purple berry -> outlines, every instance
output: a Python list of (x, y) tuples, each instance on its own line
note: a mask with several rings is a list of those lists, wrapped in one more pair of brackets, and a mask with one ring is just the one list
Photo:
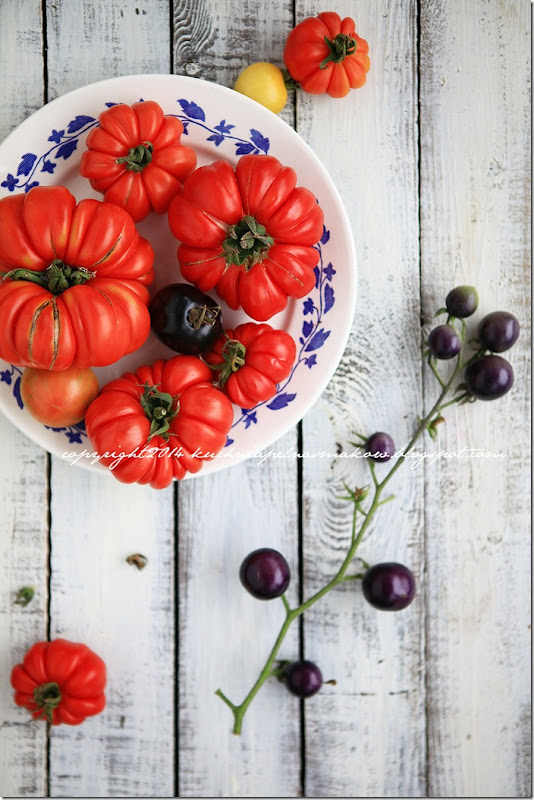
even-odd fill
[(458, 354), (461, 348), (461, 341), (456, 331), (449, 325), (440, 325), (432, 330), (428, 338), (428, 346), (432, 355), (441, 360), (451, 359)]
[(290, 664), (286, 671), (284, 676), (287, 687), (292, 694), (302, 698), (307, 698), (317, 693), (321, 687), (323, 681), (320, 669), (312, 661), (303, 660), (294, 662)]
[(483, 347), (494, 353), (500, 353), (509, 349), (514, 345), (518, 338), (520, 330), (520, 326), (516, 317), (510, 313), (497, 311), (489, 314), (482, 319), (478, 328), (478, 338)]
[(474, 361), (466, 368), (465, 377), (468, 390), (475, 398), (483, 400), (492, 400), (500, 398), (510, 390), (514, 382), (514, 373), (511, 364), (499, 355), (486, 355)]
[(446, 308), (450, 315), (459, 318), (465, 318), (470, 316), (477, 310), (479, 299), (478, 294), (475, 288), (471, 286), (459, 286), (450, 291), (446, 299)]
[(415, 579), (412, 572), (404, 565), (394, 562), (385, 562), (371, 566), (362, 579), (362, 587), (365, 598), (375, 608), (388, 611), (397, 611), (406, 608), (412, 601), (415, 595)]
[(365, 452), (369, 454), (367, 457), (376, 462), (385, 462), (390, 460), (393, 456), (395, 452), (395, 445), (391, 436), (384, 432), (375, 432), (366, 440), (364, 447)]
[(290, 579), (290, 570), (285, 558), (276, 550), (268, 548), (261, 548), (250, 553), (243, 561), (240, 568), (240, 580), (245, 589), (257, 599), (266, 600), (277, 598), (286, 592)]

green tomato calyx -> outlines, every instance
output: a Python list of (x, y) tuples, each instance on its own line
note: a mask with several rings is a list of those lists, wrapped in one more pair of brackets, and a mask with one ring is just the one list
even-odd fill
[(61, 692), (59, 686), (56, 682), (49, 682), (36, 687), (33, 694), (33, 699), (37, 706), (39, 716), (42, 715), (51, 723), (53, 723), (53, 713), (60, 703), (62, 699)]
[(12, 280), (23, 280), (35, 283), (48, 290), (53, 294), (57, 295), (73, 286), (82, 284), (96, 276), (96, 272), (91, 271), (83, 267), (71, 267), (66, 264), (60, 259), (55, 259), (46, 270), (42, 271), (17, 268), (3, 274), (2, 281), (8, 278)]
[(267, 232), (265, 226), (261, 225), (250, 215), (245, 215), (240, 222), (228, 228), (227, 237), (222, 244), (227, 264), (243, 265), (247, 270), (266, 257), (270, 248), (274, 244), (274, 240)]
[(330, 62), (335, 63), (340, 63), (347, 57), (353, 55), (357, 49), (357, 40), (347, 34), (339, 33), (333, 40), (329, 40), (325, 35), (324, 40), (330, 50), (329, 55), (320, 63), (320, 69), (325, 69)]
[(138, 173), (151, 163), (153, 154), (153, 144), (148, 140), (133, 147), (129, 150), (128, 154), (117, 159), (115, 163), (125, 165), (126, 170)]
[(176, 398), (168, 393), (158, 391), (157, 386), (150, 386), (147, 381), (141, 388), (143, 388), (143, 393), (140, 398), (140, 403), (147, 418), (151, 422), (149, 434), (147, 441), (149, 441), (155, 436), (159, 436), (168, 442), (170, 424), (179, 412), (179, 405)]

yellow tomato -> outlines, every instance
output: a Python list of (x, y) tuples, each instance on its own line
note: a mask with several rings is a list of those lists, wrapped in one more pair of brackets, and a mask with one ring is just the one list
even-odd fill
[(258, 62), (250, 65), (242, 71), (235, 82), (234, 89), (263, 105), (275, 113), (279, 113), (287, 103), (287, 92), (282, 71), (274, 65), (267, 62)]

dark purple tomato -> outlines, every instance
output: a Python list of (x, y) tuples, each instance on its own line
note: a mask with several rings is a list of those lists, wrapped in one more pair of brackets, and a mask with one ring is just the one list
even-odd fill
[(441, 360), (451, 359), (458, 354), (461, 348), (461, 341), (456, 331), (449, 325), (439, 325), (430, 332), (428, 339), (428, 346), (432, 355)]
[(406, 608), (412, 601), (415, 595), (415, 579), (412, 572), (404, 565), (394, 562), (385, 562), (369, 567), (362, 580), (363, 593), (367, 601), (375, 608), (388, 611), (397, 611)]
[(483, 347), (495, 353), (500, 353), (509, 349), (514, 345), (518, 338), (520, 330), (520, 326), (516, 317), (512, 313), (496, 311), (489, 314), (482, 319), (478, 328), (478, 339)]
[(268, 548), (261, 548), (250, 553), (243, 561), (240, 568), (240, 580), (245, 589), (257, 599), (266, 600), (277, 598), (286, 592), (290, 579), (290, 571), (286, 560), (278, 551)]
[(287, 687), (291, 693), (298, 697), (305, 698), (309, 697), (317, 693), (321, 688), (323, 681), (320, 669), (312, 661), (303, 660), (294, 662), (288, 666), (284, 676)]
[(485, 400), (492, 400), (500, 398), (510, 390), (514, 382), (514, 372), (509, 362), (500, 356), (496, 355), (487, 355), (479, 358), (470, 364), (465, 370), (465, 379), (469, 392), (478, 399)]
[(205, 352), (211, 348), (222, 332), (222, 316), (220, 306), (210, 297), (194, 286), (183, 283), (174, 283), (166, 286), (159, 290), (150, 303), (149, 308), (152, 328), (157, 337), (167, 346), (179, 353), (193, 355)]
[(366, 440), (364, 447), (365, 452), (369, 454), (367, 457), (376, 462), (385, 462), (391, 459), (395, 452), (395, 445), (391, 436), (384, 432), (375, 432)]
[(450, 291), (446, 299), (446, 307), (449, 314), (458, 318), (465, 318), (470, 316), (477, 310), (479, 299), (478, 294), (475, 288), (471, 286), (459, 286)]

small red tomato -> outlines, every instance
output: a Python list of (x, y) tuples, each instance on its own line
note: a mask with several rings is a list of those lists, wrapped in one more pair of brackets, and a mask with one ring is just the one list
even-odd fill
[(21, 398), (25, 408), (36, 420), (50, 427), (64, 427), (75, 424), (83, 420), (88, 407), (98, 394), (99, 389), (97, 377), (91, 368), (71, 367), (62, 371), (54, 371), (32, 368), (26, 368), (23, 373), (20, 385)]
[(182, 144), (180, 140), (184, 129), (179, 119), (171, 115), (165, 116), (160, 106), (154, 101), (146, 100), (131, 105), (121, 104), (110, 107), (99, 115), (99, 126), (91, 131), (87, 139), (87, 151), (83, 154), (79, 172), (90, 180), (91, 186), (97, 191), (104, 193), (105, 200), (123, 207), (136, 222), (143, 219), (152, 211), (161, 214), (166, 212), (173, 196), (182, 190), (182, 182), (196, 167), (196, 154), (192, 148)]
[(288, 377), (296, 357), (296, 346), (292, 337), (286, 331), (273, 329), (269, 324), (257, 324), (250, 322), (224, 332), (210, 352), (204, 355), (204, 359), (212, 366), (219, 369), (219, 377), (218, 384), (233, 402), (244, 409), (249, 409), (275, 395), (278, 383)]
[(40, 642), (33, 645), (25, 655), (22, 662), (14, 667), (11, 673), (11, 684), (15, 691), (14, 698), (16, 704), (25, 708), (37, 719), (45, 719), (55, 725), (63, 723), (73, 725), (81, 724), (86, 717), (98, 714), (104, 709), (106, 702), (104, 692), (106, 681), (106, 669), (104, 661), (85, 645), (61, 639), (57, 639), (50, 642)]
[(335, 12), (324, 12), (315, 17), (308, 17), (294, 27), (287, 39), (284, 51), (284, 60), (291, 77), (300, 84), (301, 88), (308, 93), (319, 94), (327, 93), (334, 98), (344, 97), (352, 89), (360, 88), (366, 82), (366, 74), (370, 67), (367, 42), (356, 34), (354, 20), (349, 17), (343, 19)]

